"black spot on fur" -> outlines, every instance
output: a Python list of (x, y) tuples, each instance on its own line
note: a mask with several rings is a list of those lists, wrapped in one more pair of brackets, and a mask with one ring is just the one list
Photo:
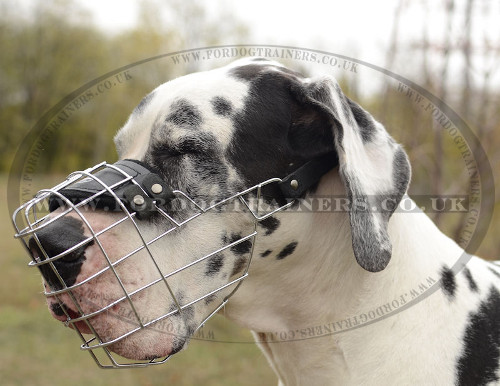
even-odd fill
[(244, 80), (248, 81), (253, 79), (264, 70), (266, 69), (266, 66), (265, 66), (258, 64), (252, 64), (243, 66), (236, 67), (234, 68), (229, 71), (229, 75)]
[(233, 76), (246, 81), (251, 81), (255, 79), (261, 74), (266, 72), (269, 73), (271, 72), (292, 75), (297, 78), (303, 78), (302, 74), (285, 67), (272, 64), (249, 64), (233, 68), (229, 71), (229, 75)]
[(347, 98), (345, 98), (357, 124), (359, 128), (362, 140), (365, 144), (372, 141), (376, 133), (376, 129), (374, 121), (370, 114), (368, 113), (357, 104)]
[[(230, 250), (234, 253), (238, 255), (241, 255), (246, 254), (250, 252), (252, 246), (252, 242), (248, 239), (246, 240), (241, 242), (230, 247)], [(239, 234), (233, 234), (228, 238), (227, 236), (223, 236), (223, 243), (227, 245), (235, 242), (241, 239), (243, 237)]]
[(171, 113), (167, 116), (166, 121), (171, 122), (184, 128), (198, 128), (202, 122), (201, 115), (197, 108), (190, 103), (184, 99), (179, 99), (173, 103), (171, 107), (172, 109)]
[(242, 242), (231, 247), (231, 251), (237, 254), (246, 254), (250, 252), (252, 245), (251, 241), (250, 240), (246, 240)]
[[(356, 260), (361, 267), (370, 272), (379, 272), (385, 268), (391, 259), (391, 249), (384, 246), (390, 246), (389, 236), (386, 229), (387, 224), (377, 227), (374, 223), (374, 218), (370, 213), (365, 210), (360, 209), (365, 205), (370, 209), (370, 203), (367, 196), (358, 188), (362, 185), (357, 176), (351, 175), (345, 175), (344, 180), (346, 187), (348, 202), (357, 204), (351, 206), (349, 214), (351, 226), (352, 244)], [(388, 214), (386, 217), (382, 216), (382, 220), (388, 221)]]
[(259, 225), (266, 229), (265, 234), (263, 235), (267, 236), (272, 234), (280, 225), (280, 221), (276, 218), (271, 216), (259, 222)]
[(464, 344), (461, 356), (457, 363), (457, 380), (456, 384), (465, 386), (474, 385), (485, 385), (490, 383), (500, 381), (497, 375), (500, 356), (500, 294), (496, 288), (491, 287), (487, 298), (481, 302), (477, 311), (470, 314), (464, 337)]
[(444, 294), (449, 298), (447, 299), (452, 300), (454, 298), (456, 287), (456, 283), (454, 274), (448, 267), (444, 266), (443, 265), (441, 272), (441, 284)]
[(277, 259), (278, 260), (284, 259), (286, 257), (292, 254), (295, 250), (298, 244), (298, 242), (293, 242), (289, 244), (278, 254)]
[(233, 269), (230, 276), (233, 276), (238, 274), (242, 272), (245, 268), (247, 263), (247, 259), (243, 257), (238, 257), (235, 262)]
[[(243, 178), (248, 187), (274, 177), (283, 178), (313, 158), (335, 152), (333, 137), (329, 119), (325, 112), (305, 102), (305, 90), (300, 75), (276, 66), (251, 64), (245, 66), (237, 67), (230, 70), (230, 75), (249, 82), (250, 86), (246, 96), (244, 108), (232, 114), (234, 130), (232, 138), (226, 152), (226, 157)], [(277, 184), (271, 184), (263, 188), (263, 196), (277, 199), (282, 196)]]
[(145, 107), (149, 104), (155, 94), (155, 92), (151, 92), (142, 99), (140, 103), (136, 106), (133, 112), (133, 114), (140, 114), (144, 111)]
[(479, 292), (479, 288), (478, 288), (477, 284), (473, 278), (471, 273), (469, 269), (464, 267), (463, 272), (467, 280), (469, 288), (472, 292)]
[[(406, 190), (410, 177), (410, 166), (405, 153), (399, 146), (394, 153), (392, 178), (394, 182), (393, 191), (386, 192), (370, 199), (361, 189), (363, 185), (356, 174), (345, 174), (344, 179), (349, 203), (357, 202), (357, 205), (351, 206), (349, 215), (351, 226), (352, 244), (357, 263), (366, 270), (372, 272), (378, 272), (384, 269), (389, 264), (391, 257), (391, 243), (387, 229), (388, 223), (391, 216), (401, 200)], [(358, 210), (364, 205), (368, 208), (376, 207), (376, 211), (369, 213), (365, 210)], [(379, 216), (381, 226), (375, 226), (374, 216)]]
[(207, 305), (211, 303), (216, 300), (217, 296), (214, 294), (212, 294), (208, 296), (204, 299), (205, 305)]
[(272, 252), (271, 250), (268, 250), (264, 251), (262, 254), (261, 252), (261, 257), (263, 257), (263, 258), (268, 256), (268, 255), (272, 253)]
[(216, 254), (208, 258), (207, 264), (205, 272), (205, 275), (209, 276), (213, 276), (219, 272), (223, 266), (224, 264), (224, 258), (223, 254), (219, 253)]
[[(389, 216), (392, 214), (401, 200), (408, 186), (411, 174), (410, 166), (407, 155), (400, 146), (396, 151), (394, 155), (393, 164), (393, 171), (392, 176), (394, 183), (394, 191), (391, 197), (393, 202), (395, 203), (394, 207), (388, 212)], [(390, 202), (392, 200), (385, 200)]]
[(222, 97), (217, 96), (211, 100), (212, 107), (214, 111), (217, 115), (223, 116), (225, 117), (231, 115), (233, 108), (231, 102), (226, 99)]

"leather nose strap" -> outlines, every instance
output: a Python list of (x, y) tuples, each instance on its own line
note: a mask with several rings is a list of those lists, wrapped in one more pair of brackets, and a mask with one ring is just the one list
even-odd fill
[[(61, 189), (59, 193), (67, 199), (76, 204), (94, 195), (98, 194), (90, 203), (96, 208), (113, 211), (120, 210), (120, 206), (116, 199), (117, 198), (130, 209), (137, 212), (140, 218), (146, 216), (154, 210), (154, 204), (164, 205), (175, 196), (162, 178), (140, 161), (126, 159), (118, 161), (110, 166), (106, 166), (94, 174), (95, 178), (89, 177), (81, 179)], [(49, 211), (53, 211), (65, 203), (63, 198), (53, 195), (49, 201)], [(114, 195), (104, 189), (116, 185), (112, 190)], [(124, 181), (130, 175), (132, 180)]]
[[(113, 163), (114, 167), (106, 166), (95, 174), (96, 179), (89, 177), (84, 178), (73, 183), (60, 190), (59, 193), (67, 199), (76, 204), (92, 196), (97, 195), (91, 204), (96, 208), (113, 211), (120, 210), (116, 197), (130, 209), (138, 213), (138, 219), (147, 217), (153, 212), (155, 203), (162, 205), (170, 201), (174, 196), (172, 192), (163, 179), (146, 165), (140, 161), (127, 159)], [(283, 179), (278, 185), (283, 197), (287, 199), (295, 199), (304, 195), (306, 191), (319, 181), (323, 175), (338, 165), (338, 157), (332, 153), (309, 161)], [(49, 208), (51, 212), (64, 204), (64, 200), (54, 194), (49, 201)], [(113, 190), (114, 195), (106, 191), (103, 184), (108, 187), (118, 184)], [(126, 177), (120, 170), (132, 177), (134, 182), (130, 180), (120, 184)], [(102, 183), (98, 182), (98, 178)]]

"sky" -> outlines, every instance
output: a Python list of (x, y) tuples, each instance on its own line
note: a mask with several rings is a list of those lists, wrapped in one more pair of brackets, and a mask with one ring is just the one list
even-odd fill
[[(255, 0), (249, 1), (211, 0), (202, 2), (209, 16), (230, 15), (248, 26), (250, 36), (242, 44), (275, 44), (323, 50), (356, 58), (390, 70), (418, 82), (418, 77), (421, 73), (423, 56), (416, 49), (410, 50), (416, 43), (421, 41), (425, 30), (436, 50), (443, 46), (447, 36), (456, 48), (464, 45), (464, 11), (467, 0), (288, 0)], [(92, 15), (96, 25), (107, 32), (115, 33), (134, 26), (141, 0), (75, 0)], [(472, 37), (476, 48), (488, 43), (500, 47), (500, 3), (496, 0), (476, 0), (472, 21)], [(484, 69), (500, 68), (498, 53), (488, 56), (482, 54), (475, 56), (469, 70), (474, 82), (484, 81)], [(460, 81), (464, 68), (463, 58), (458, 48), (450, 57), (451, 68), (449, 72), (453, 80)], [(437, 55), (429, 58), (431, 70), (439, 73), (443, 55)], [(449, 24), (445, 15), (444, 5), (454, 2), (457, 11)], [(391, 66), (388, 59), (393, 52), (390, 47), (395, 36), (398, 43), (397, 60)], [(403, 6), (397, 35), (393, 34), (395, 15), (401, 2)], [(500, 71), (493, 71), (489, 81), (494, 85), (500, 85)], [(154, 4), (183, 0), (146, 0)], [(20, 4), (33, 4), (41, 0), (20, 0)], [(191, 26), (185, 25), (187, 32)]]
[[(387, 56), (390, 52), (396, 11), (400, 0), (375, 1), (371, 0), (301, 0), (275, 1), (267, 0), (237, 1), (221, 0), (211, 0), (204, 3), (209, 15), (216, 15), (222, 11), (232, 14), (249, 26), (250, 37), (243, 43), (264, 44), (278, 44), (317, 49), (349, 56), (383, 67), (387, 65)], [(448, 25), (444, 16), (444, 1), (426, 0), (403, 0), (404, 5), (400, 20), (397, 37), (400, 47), (405, 48), (420, 40), (425, 28), (430, 39), (438, 46), (442, 44), (446, 36), (451, 36), (451, 41), (457, 46), (463, 45), (463, 12), (456, 12), (457, 16)], [(88, 9), (93, 15), (98, 26), (111, 33), (133, 26), (137, 15), (139, 0), (79, 0), (82, 6)], [(472, 21), (472, 35), (477, 45), (489, 40), (498, 45), (500, 34), (499, 20), (500, 16), (500, 2), (493, 0), (476, 1), (475, 12)], [(415, 68), (422, 64), (403, 60), (398, 62), (400, 67), (392, 69), (404, 76), (411, 76), (415, 74)], [(479, 73), (483, 66), (492, 66), (491, 59), (480, 57), (473, 70)], [(458, 75), (461, 70), (460, 58), (451, 57), (454, 67), (451, 72)], [(456, 10), (465, 10), (466, 0), (454, 0)], [(149, 0), (159, 2), (164, 0)]]
[[(382, 59), (380, 53), (385, 51), (392, 26), (391, 20), (398, 0), (386, 0), (382, 10), (378, 1), (328, 1), (322, 0), (294, 1), (275, 1), (263, 0), (241, 1), (213, 0), (205, 2), (209, 14), (214, 15), (222, 9), (231, 9), (232, 13), (249, 26), (251, 35), (246, 43), (263, 44), (282, 44), (321, 49), (351, 50), (356, 46), (362, 46), (363, 54), (367, 60)], [(87, 8), (94, 14), (97, 24), (110, 31), (132, 26), (136, 16), (138, 0), (81, 0), (81, 4)]]

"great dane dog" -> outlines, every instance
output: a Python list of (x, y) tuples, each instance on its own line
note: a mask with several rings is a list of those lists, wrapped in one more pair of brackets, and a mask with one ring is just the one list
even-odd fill
[[(275, 62), (260, 58), (244, 58), (215, 70), (190, 74), (160, 85), (140, 102), (115, 138), (119, 158), (140, 161), (136, 164), (153, 171), (170, 187), (187, 193), (195, 202), (221, 200), (270, 179), (291, 177), (290, 192), (299, 190), (298, 200), (313, 197), (345, 197), (345, 210), (299, 210), (296, 203), (256, 223), (258, 235), (221, 250), (222, 246), (245, 235), (252, 222), (238, 210), (217, 210), (148, 245), (155, 260), (144, 257), (143, 251), (132, 253), (138, 244), (137, 230), (129, 220), (112, 227), (120, 213), (102, 210), (86, 212), (84, 222), (78, 213), (70, 213), (37, 233), (38, 242), (30, 241), (30, 250), (36, 255), (42, 245), (49, 257), (69, 248), (73, 252), (65, 258), (52, 262), (71, 291), (47, 297), (53, 317), (64, 321), (81, 313), (92, 316), (74, 323), (85, 334), (91, 327), (103, 342), (126, 336), (108, 347), (125, 358), (150, 359), (172, 354), (186, 346), (190, 336), (221, 300), (224, 291), (215, 292), (241, 273), (252, 254), (247, 277), (225, 306), (224, 315), (251, 330), (282, 385), (485, 385), (499, 381), (500, 331), (500, 293), (498, 287), (500, 267), (473, 256), (457, 270), (456, 263), (465, 252), (439, 230), (423, 212), (404, 213), (395, 209), (402, 199), (410, 200), (406, 193), (410, 178), (410, 166), (405, 152), (372, 116), (343, 94), (333, 77), (308, 78)], [(123, 287), (128, 290), (136, 311), (147, 321), (176, 308), (171, 293), (181, 302), (211, 294), (163, 320), (174, 326), (176, 334), (161, 334), (147, 327), (127, 336), (131, 302), (119, 301)], [(165, 219), (155, 216), (135, 221), (143, 236), (152, 239), (165, 228)], [(173, 272), (203, 254), (211, 257), (167, 277), (170, 287), (154, 285), (158, 271)], [(391, 312), (411, 301), (416, 290), (433, 286), (440, 289), (400, 312)], [(288, 203), (287, 190), (268, 188), (261, 201)], [(62, 288), (46, 273), (45, 287), (48, 292)], [(51, 217), (63, 211), (64, 207), (54, 208)], [(80, 246), (79, 241), (89, 237), (93, 240)], [(103, 269), (111, 263), (115, 272)], [(105, 306), (106, 312), (91, 314)]]

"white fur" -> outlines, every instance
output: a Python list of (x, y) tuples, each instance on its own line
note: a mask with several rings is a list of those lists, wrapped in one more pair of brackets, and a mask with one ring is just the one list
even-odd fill
[[(151, 131), (156, 120), (166, 117), (169, 112), (168, 107), (176, 100), (181, 98), (187, 99), (198, 107), (203, 113), (204, 124), (202, 130), (206, 130), (216, 136), (223, 147), (228, 146), (232, 133), (232, 124), (228, 118), (216, 116), (209, 104), (212, 96), (216, 95), (226, 98), (231, 101), (236, 111), (241, 110), (244, 106), (244, 100), (248, 90), (248, 85), (235, 79), (228, 77), (226, 73), (227, 69), (223, 68), (192, 74), (172, 80), (161, 85), (154, 90), (155, 95), (142, 114), (132, 114), (124, 126), (117, 134), (115, 141), (123, 143), (125, 147), (119, 150), (119, 158), (143, 159), (150, 143)], [(179, 136), (186, 134), (177, 127), (174, 133)], [(192, 88), (197, 90), (196, 95), (191, 92)]]
[[(226, 308), (225, 315), (251, 330), (275, 333), (294, 331), (339, 321), (373, 310), (415, 289), (429, 277), (439, 281), (438, 273), (442, 264), (453, 265), (463, 253), (462, 249), (438, 230), (424, 213), (395, 213), (390, 222), (390, 234), (393, 245), (393, 256), (387, 268), (379, 273), (366, 272), (356, 264), (350, 244), (348, 213), (321, 214), (283, 214), (279, 217), (285, 225), (276, 231), (285, 238), (292, 234), (299, 242), (300, 251), (281, 262), (255, 260), (252, 264), (251, 275)], [(471, 294), (462, 275), (457, 274), (458, 291), (456, 302), (452, 306), (440, 290), (409, 309), (373, 324), (342, 333), (320, 336), (313, 339), (281, 341), (275, 335), (266, 337), (271, 343), (262, 343), (261, 347), (284, 385), (352, 385), (453, 384), (455, 377), (455, 362), (461, 352), (461, 341), (469, 312), (480, 300)], [(485, 292), (494, 277), (479, 259), (474, 257), (467, 265)], [(320, 194), (342, 194), (343, 188), (336, 172), (332, 172), (322, 180)], [(257, 341), (266, 340), (261, 336), (256, 336)]]

